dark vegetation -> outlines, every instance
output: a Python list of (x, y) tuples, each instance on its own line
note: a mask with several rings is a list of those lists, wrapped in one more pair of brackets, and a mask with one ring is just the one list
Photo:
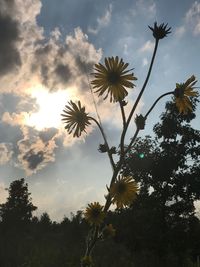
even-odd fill
[[(169, 101), (166, 106), (166, 110), (161, 116), (161, 121), (154, 126), (155, 137), (139, 138), (127, 156), (123, 171), (127, 175), (132, 174), (140, 185), (140, 192), (137, 198), (130, 208), (109, 213), (106, 219), (108, 223), (112, 223), (116, 230), (116, 236), (112, 239), (99, 242), (94, 253), (95, 267), (118, 267), (122, 266), (129, 267), (186, 267), (197, 266), (200, 253), (200, 222), (198, 216), (196, 216), (194, 204), (196, 200), (200, 200), (200, 132), (192, 128), (190, 122), (196, 117), (194, 112), (187, 115), (179, 115), (173, 103)], [(0, 267), (75, 267), (80, 265), (80, 257), (84, 254), (85, 237), (89, 227), (85, 221), (81, 211), (78, 212), (70, 218), (65, 217), (60, 223), (52, 222), (48, 214), (44, 212), (40, 218), (31, 215), (36, 208), (32, 203), (25, 180), (21, 179), (11, 183), (8, 190), (9, 194), (6, 202), (0, 205)], [(196, 99), (193, 103), (195, 111)]]

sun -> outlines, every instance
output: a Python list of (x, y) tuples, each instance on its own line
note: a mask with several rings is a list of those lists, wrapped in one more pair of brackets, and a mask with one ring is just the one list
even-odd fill
[(29, 114), (26, 119), (26, 124), (29, 126), (34, 127), (38, 130), (41, 130), (47, 128), (53, 127), (57, 128), (61, 128), (63, 127), (61, 119), (61, 114), (64, 107), (71, 97), (70, 91), (72, 91), (72, 88), (71, 88), (64, 90), (59, 90), (55, 92), (49, 92), (45, 87), (41, 86), (36, 86), (38, 87), (31, 88), (30, 93), (31, 97), (36, 99), (36, 103), (38, 106), (38, 111), (34, 113)]

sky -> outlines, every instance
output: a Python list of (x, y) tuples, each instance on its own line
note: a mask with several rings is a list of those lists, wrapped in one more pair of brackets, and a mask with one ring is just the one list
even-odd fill
[[(129, 92), (127, 113), (133, 104), (146, 76), (154, 45), (154, 39), (148, 25), (153, 26), (154, 22), (167, 23), (172, 29), (172, 33), (160, 41), (157, 55), (149, 83), (135, 113), (144, 115), (155, 99), (163, 93), (174, 89), (176, 83), (184, 82), (193, 74), (200, 80), (200, 63), (199, 59), (200, 37), (200, 1), (186, 0), (169, 1), (161, 0), (100, 0), (25, 0), (0, 0), (0, 203), (4, 203), (7, 196), (6, 189), (12, 181), (24, 177), (28, 183), (33, 203), (39, 208), (34, 214), (39, 217), (42, 212), (48, 212), (53, 220), (60, 221), (65, 216), (85, 208), (88, 203), (95, 201), (104, 203), (105, 185), (109, 183), (112, 171), (108, 160), (105, 155), (98, 152), (98, 147), (103, 141), (100, 133), (96, 126), (92, 125), (87, 129), (87, 133), (79, 139), (69, 135), (65, 130), (60, 115), (66, 104), (71, 100), (76, 101), (80, 100), (92, 117), (96, 115), (89, 83), (94, 63), (103, 62), (105, 57), (118, 56), (130, 64), (130, 68), (134, 68), (134, 74), (137, 78), (136, 87)], [(118, 146), (120, 132), (122, 125), (120, 114), (117, 104), (111, 104), (95, 96), (99, 112), (106, 135), (111, 146)], [(153, 125), (157, 122), (168, 98), (159, 103), (149, 117), (145, 129), (140, 135), (151, 134)], [(197, 116), (192, 125), (195, 129), (200, 129), (199, 123), (200, 107), (197, 108)], [(132, 122), (127, 135), (127, 143), (132, 135), (135, 126)]]

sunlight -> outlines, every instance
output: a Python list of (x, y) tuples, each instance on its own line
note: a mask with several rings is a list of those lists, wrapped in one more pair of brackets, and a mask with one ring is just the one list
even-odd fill
[(32, 97), (36, 99), (36, 103), (38, 104), (39, 108), (38, 112), (30, 114), (27, 118), (26, 120), (26, 124), (30, 126), (34, 127), (38, 130), (41, 130), (45, 128), (53, 127), (58, 128), (62, 127), (61, 114), (64, 107), (70, 99), (70, 95), (71, 88), (66, 90), (61, 90), (54, 92), (50, 92), (42, 86), (38, 86), (34, 88), (33, 88), (30, 93)]

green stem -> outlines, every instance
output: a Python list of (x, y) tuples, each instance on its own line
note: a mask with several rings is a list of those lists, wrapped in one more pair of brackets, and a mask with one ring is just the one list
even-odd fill
[(137, 128), (133, 137), (131, 140), (130, 144), (128, 145), (127, 149), (126, 149), (124, 154), (126, 155), (126, 154), (130, 149), (132, 145), (135, 141), (140, 130), (140, 129)]
[(145, 80), (142, 88), (136, 100), (130, 113), (125, 126), (121, 136), (120, 146), (121, 148), (121, 156), (123, 159), (124, 155), (124, 141), (126, 133), (127, 130), (130, 122), (132, 118), (133, 114), (134, 113), (139, 102), (145, 89), (149, 79), (151, 72), (154, 61), (158, 46), (159, 40), (156, 39), (155, 44), (154, 50), (151, 61), (147, 75), (147, 76)]
[(104, 140), (105, 144), (106, 145), (108, 150), (107, 153), (110, 160), (111, 165), (113, 170), (114, 171), (116, 167), (111, 153), (110, 150), (107, 140), (107, 139), (103, 130), (100, 124), (97, 120), (92, 117), (89, 117), (89, 119), (93, 120), (97, 125), (99, 128)]
[(126, 119), (124, 109), (124, 105), (123, 107), (122, 101), (119, 101), (121, 111), (123, 124), (123, 129), (125, 127), (126, 123)]
[(93, 248), (94, 248), (94, 247), (96, 243), (98, 238), (98, 234), (99, 228), (100, 227), (96, 226), (94, 232), (94, 234), (92, 242), (89, 244), (88, 245), (87, 250), (85, 255), (88, 256), (90, 256)]
[(145, 120), (153, 109), (160, 99), (168, 95), (173, 94), (174, 94), (174, 91), (171, 91), (163, 94), (159, 97), (158, 97), (151, 107), (147, 113), (146, 112), (145, 118)]

